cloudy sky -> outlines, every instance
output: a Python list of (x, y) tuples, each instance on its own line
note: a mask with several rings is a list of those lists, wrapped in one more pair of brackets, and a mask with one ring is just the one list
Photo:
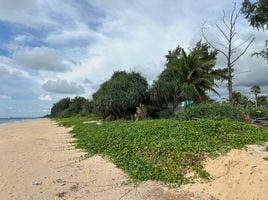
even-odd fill
[[(115, 70), (139, 71), (147, 78), (150, 84), (155, 79), (164, 67), (165, 60), (164, 56), (168, 51), (179, 45), (185, 48), (191, 48), (201, 37), (201, 26), (205, 24), (207, 37), (214, 42), (220, 42), (223, 38), (215, 31), (215, 23), (219, 23), (224, 9), (228, 17), (233, 6), (233, 0), (140, 0), (0, 0), (0, 117), (40, 116), (49, 113), (51, 106), (59, 99), (68, 96), (72, 97), (79, 95), (89, 98), (103, 81), (108, 79)], [(250, 57), (250, 54), (262, 48), (268, 32), (254, 31), (248, 24), (241, 15), (237, 27), (239, 34), (235, 42), (237, 46), (252, 34), (256, 38), (254, 43), (249, 49), (248, 53), (236, 64), (235, 79), (235, 89), (249, 95), (249, 87), (254, 84), (258, 84), (262, 86), (263, 93), (268, 94), (268, 65), (263, 60)], [(227, 94), (226, 88), (224, 84), (218, 89), (223, 97)], [(217, 66), (224, 67), (225, 63), (223, 57), (219, 56)], [(238, 8), (241, 4), (241, 0), (237, 0)]]

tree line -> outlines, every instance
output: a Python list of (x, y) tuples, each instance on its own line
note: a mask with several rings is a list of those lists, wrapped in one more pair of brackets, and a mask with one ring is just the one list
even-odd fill
[[(181, 102), (191, 100), (196, 104), (204, 102), (214, 102), (209, 96), (207, 92), (212, 92), (218, 95), (217, 88), (216, 80), (225, 80), (225, 70), (216, 68), (217, 51), (212, 49), (207, 43), (203, 43), (200, 41), (188, 52), (179, 46), (175, 49), (168, 52), (166, 56), (166, 62), (165, 67), (153, 84), (150, 86), (145, 78), (138, 72), (132, 72), (118, 71), (113, 74), (110, 79), (101, 84), (99, 89), (93, 95), (91, 101), (81, 97), (76, 97), (73, 99), (65, 98), (54, 104), (51, 110), (51, 116), (62, 117), (66, 117), (76, 115), (80, 115), (84, 116), (92, 113), (96, 114), (105, 119), (113, 120), (122, 118), (127, 119), (133, 118), (138, 107), (145, 107), (147, 115), (157, 119), (162, 112), (168, 112), (173, 113)], [(255, 102), (250, 99), (239, 92), (232, 91), (232, 105), (239, 106), (246, 108), (261, 107), (268, 107), (267, 96), (258, 96), (261, 92), (260, 86), (256, 85), (251, 87), (250, 91), (255, 95)]]
[(68, 117), (76, 115), (86, 116), (92, 113), (93, 111), (93, 106), (92, 101), (90, 101), (87, 99), (86, 98), (77, 96), (73, 99), (72, 99), (68, 97), (60, 100), (52, 106), (50, 114), (50, 116), (55, 117)]

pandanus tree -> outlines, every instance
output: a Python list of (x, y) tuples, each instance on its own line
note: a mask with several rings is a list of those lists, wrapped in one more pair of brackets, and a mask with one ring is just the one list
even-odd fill
[(139, 73), (133, 72), (128, 73), (124, 71), (116, 71), (109, 80), (103, 83), (100, 87), (93, 95), (93, 103), (94, 111), (99, 115), (104, 118), (111, 117), (112, 119), (129, 118), (135, 113), (137, 106), (146, 102), (147, 98), (148, 86), (146, 79)]
[(251, 93), (253, 93), (255, 97), (255, 106), (257, 110), (258, 107), (258, 94), (262, 93), (261, 92), (261, 89), (259, 85), (253, 85), (251, 88)]

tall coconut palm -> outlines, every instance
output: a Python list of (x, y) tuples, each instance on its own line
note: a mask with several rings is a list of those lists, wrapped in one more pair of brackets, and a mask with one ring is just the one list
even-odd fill
[(180, 70), (178, 75), (180, 84), (180, 95), (186, 99), (190, 99), (199, 102), (207, 99), (206, 91), (211, 91), (219, 95), (219, 93), (213, 88), (217, 87), (215, 80), (219, 78), (219, 75), (215, 73), (213, 69), (215, 65), (215, 59), (210, 59), (204, 60), (201, 52), (197, 50), (193, 51), (188, 54), (182, 49), (178, 65)]
[(258, 106), (258, 102), (257, 97), (258, 99), (258, 94), (262, 93), (261, 92), (261, 89), (259, 85), (253, 85), (251, 88), (251, 93), (253, 93), (255, 97), (255, 106), (257, 110)]
[[(154, 95), (153, 96), (154, 99), (158, 99), (156, 103), (160, 105), (159, 107), (163, 107), (162, 105), (167, 105), (167, 103), (173, 103), (173, 108), (177, 107), (178, 102), (185, 100), (194, 100), (195, 102), (199, 102), (208, 99), (207, 92), (211, 91), (217, 94), (219, 93), (214, 89), (217, 85), (215, 84), (215, 80), (219, 80), (223, 78), (224, 72), (215, 69), (215, 65), (216, 61), (217, 51), (210, 51), (210, 47), (206, 43), (202, 43), (199, 41), (193, 49), (188, 53), (182, 48), (178, 46), (175, 50), (169, 51), (166, 57), (167, 61), (165, 65), (165, 68), (154, 83), (151, 89)], [(159, 102), (166, 102), (164, 103), (158, 103)]]
[(252, 107), (252, 103), (253, 102), (249, 101), (248, 97), (244, 96), (241, 92), (235, 92), (235, 90), (232, 94), (232, 98), (233, 102), (232, 102), (234, 106), (242, 106), (246, 108), (251, 107)]

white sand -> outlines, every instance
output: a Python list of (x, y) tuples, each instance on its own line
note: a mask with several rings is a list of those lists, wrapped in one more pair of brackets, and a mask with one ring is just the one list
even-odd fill
[[(0, 200), (27, 200), (79, 199), (100, 200), (137, 200), (189, 200), (193, 199), (197, 200), (214, 199), (209, 195), (211, 194), (220, 199), (227, 200), (237, 199), (246, 200), (268, 200), (268, 161), (265, 161), (261, 158), (268, 155), (268, 153), (259, 153), (240, 151), (233, 151), (226, 156), (207, 162), (207, 169), (218, 178), (207, 184), (201, 184), (189, 185), (170, 190), (166, 187), (151, 181), (141, 183), (137, 186), (128, 182), (127, 176), (120, 170), (115, 167), (111, 162), (98, 156), (91, 157), (85, 160), (80, 158), (85, 154), (78, 150), (74, 149), (71, 143), (72, 139), (68, 129), (57, 126), (56, 123), (48, 119), (41, 119), (4, 125), (0, 125)], [(33, 181), (42, 182), (42, 185), (33, 185)]]
[(268, 200), (268, 161), (265, 161), (263, 158), (268, 156), (268, 152), (255, 152), (256, 145), (252, 145), (248, 147), (247, 151), (237, 150), (233, 150), (226, 155), (225, 156), (221, 156), (214, 160), (208, 159), (206, 163), (205, 162), (205, 167), (210, 174), (214, 177), (214, 180), (209, 183), (205, 184), (195, 184), (191, 186), (187, 185), (183, 187), (184, 189), (198, 192), (203, 191), (210, 194), (219, 199), (224, 200)]

